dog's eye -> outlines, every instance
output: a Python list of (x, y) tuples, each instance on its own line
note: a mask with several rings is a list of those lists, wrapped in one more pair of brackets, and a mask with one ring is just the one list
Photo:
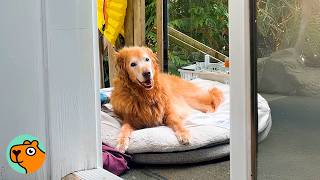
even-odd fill
[(134, 67), (138, 64), (134, 63), (131, 63), (130, 66), (132, 67)]
[(148, 61), (151, 59), (147, 58), (144, 60), (148, 62)]

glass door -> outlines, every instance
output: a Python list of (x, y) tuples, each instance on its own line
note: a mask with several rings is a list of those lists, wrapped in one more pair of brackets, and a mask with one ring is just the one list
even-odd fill
[(320, 179), (320, 143), (319, 139), (320, 135), (320, 32), (320, 0), (257, 0), (254, 7), (256, 14), (256, 23), (253, 47), (253, 54), (256, 58), (252, 64), (255, 68), (257, 81), (256, 87), (258, 92), (257, 111), (258, 109), (258, 130), (257, 175), (257, 179), (288, 179), (293, 180), (316, 179)]

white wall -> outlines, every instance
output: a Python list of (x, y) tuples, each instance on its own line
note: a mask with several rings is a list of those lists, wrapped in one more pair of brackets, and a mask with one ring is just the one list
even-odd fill
[[(5, 155), (6, 147), (13, 138), (18, 135), (28, 133), (36, 136), (46, 144), (46, 116), (45, 112), (46, 106), (44, 87), (44, 73), (43, 48), (41, 16), (41, 1), (37, 0), (28, 1), (10, 0), (2, 0), (0, 3), (0, 90), (0, 118), (1, 122), (0, 129), (0, 179), (17, 179), (25, 177), (24, 175), (19, 175), (8, 166)], [(46, 171), (45, 166), (41, 171), (36, 174), (28, 177), (30, 179), (46, 179)]]
[[(98, 121), (99, 108), (97, 92), (98, 88), (97, 82), (98, 74), (96, 70), (98, 65), (97, 52), (96, 29), (91, 25), (96, 23), (92, 18), (95, 1), (85, 0), (1, 0), (0, 5), (0, 109), (0, 179), (19, 179), (27, 177), (31, 179), (58, 179), (62, 176), (77, 170), (91, 169), (97, 167), (99, 162), (100, 140), (97, 131), (100, 127)], [(26, 133), (36, 136), (45, 143), (48, 157), (45, 165), (40, 171), (33, 175), (19, 175), (8, 166), (5, 157), (6, 146), (15, 136)]]

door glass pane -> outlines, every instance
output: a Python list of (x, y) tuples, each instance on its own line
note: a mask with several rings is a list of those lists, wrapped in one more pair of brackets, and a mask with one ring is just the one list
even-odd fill
[[(256, 45), (257, 59), (257, 69), (258, 91), (261, 96), (266, 99), (271, 110), (272, 126), (270, 117), (265, 116), (265, 122), (259, 122), (259, 140), (268, 135), (258, 146), (258, 179), (288, 179), (292, 180), (313, 179), (320, 179), (320, 158), (319, 154), (320, 150), (320, 118), (319, 114), (320, 106), (320, 0), (257, 0), (256, 6), (257, 18), (257, 41)], [(258, 104), (261, 116), (261, 100)]]

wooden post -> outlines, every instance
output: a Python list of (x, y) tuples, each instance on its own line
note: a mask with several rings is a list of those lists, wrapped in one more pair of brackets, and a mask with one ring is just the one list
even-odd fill
[(138, 46), (144, 46), (145, 44), (145, 0), (135, 0), (132, 5), (133, 7), (133, 20), (134, 24), (133, 35), (133, 41), (134, 39), (133, 45)]
[(128, 46), (133, 45), (134, 43), (134, 12), (133, 3), (137, 1), (129, 0), (127, 1), (127, 5), (126, 14), (124, 26), (125, 30), (125, 45)]
[(100, 88), (104, 88), (105, 87), (104, 80), (104, 66), (103, 62), (104, 58), (104, 54), (105, 50), (104, 45), (104, 39), (101, 33), (99, 32), (98, 31), (99, 37), (99, 48), (100, 64)]
[(125, 22), (125, 45), (128, 46), (144, 46), (145, 44), (145, 0), (128, 0), (127, 4), (127, 8)]
[(157, 0), (156, 9), (156, 14), (157, 38), (157, 55), (159, 62), (160, 69), (162, 72), (164, 68), (163, 47), (163, 1), (161, 0)]
[(115, 64), (116, 60), (115, 51), (110, 43), (107, 43), (108, 51), (108, 60), (109, 72), (109, 76), (110, 88), (113, 84), (113, 81), (115, 73)]

